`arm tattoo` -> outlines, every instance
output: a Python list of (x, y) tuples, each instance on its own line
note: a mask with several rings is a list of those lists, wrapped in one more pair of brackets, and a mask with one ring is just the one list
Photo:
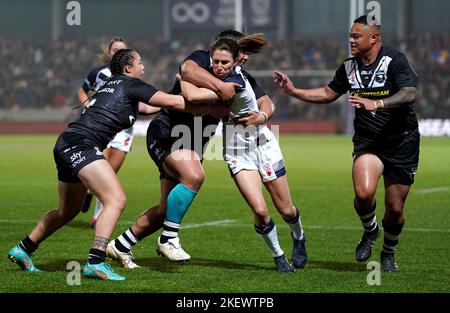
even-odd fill
[(105, 250), (109, 241), (109, 238), (102, 237), (98, 236), (95, 236), (92, 248), (94, 249)]
[(384, 104), (384, 108), (396, 108), (401, 106), (404, 104), (409, 104), (415, 101), (417, 93), (417, 89), (414, 87), (403, 87), (395, 94), (394, 95), (384, 99), (382, 99)]
[(318, 101), (320, 102), (325, 101), (325, 99), (323, 95), (319, 94), (304, 94), (303, 97), (306, 101), (310, 101), (314, 102)]

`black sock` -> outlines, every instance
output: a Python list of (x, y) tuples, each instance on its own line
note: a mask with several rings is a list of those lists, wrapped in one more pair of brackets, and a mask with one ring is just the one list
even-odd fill
[(361, 211), (356, 202), (356, 197), (354, 200), (354, 207), (360, 219), (365, 232), (372, 233), (378, 233), (378, 229), (379, 229), (376, 219), (376, 213), (375, 215), (376, 207), (376, 201), (374, 205), (370, 210), (366, 211)]
[(160, 243), (164, 244), (165, 243), (170, 239), (175, 238), (179, 235), (178, 234), (181, 224), (180, 226), (180, 223), (170, 222), (172, 221), (165, 220), (163, 226), (163, 231), (160, 237)]
[(135, 235), (132, 231), (130, 226), (130, 228), (128, 229), (117, 238), (114, 242), (116, 248), (121, 252), (128, 253), (135, 244), (137, 244), (138, 240)]
[(401, 232), (404, 225), (404, 220), (402, 224), (396, 225), (392, 225), (386, 224), (384, 220), (383, 219), (382, 223), (384, 231), (384, 241), (383, 245), (382, 252), (388, 254), (394, 254), (399, 241), (399, 236)]
[(92, 248), (89, 252), (89, 260), (88, 262), (93, 265), (93, 264), (97, 264), (101, 263), (105, 261), (106, 255), (105, 251), (104, 251), (97, 249)]
[(30, 255), (37, 249), (39, 245), (35, 244), (29, 237), (30, 236), (26, 236), (19, 244), (20, 247), (29, 255)]

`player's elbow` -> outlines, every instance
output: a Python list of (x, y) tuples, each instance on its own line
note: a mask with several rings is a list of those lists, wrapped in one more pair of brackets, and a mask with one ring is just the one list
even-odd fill
[(188, 60), (184, 62), (183, 63), (180, 67), (180, 73), (181, 77), (185, 77), (191, 74), (195, 70), (195, 66), (196, 66), (195, 62), (191, 61), (192, 60)]
[(404, 88), (408, 90), (406, 90), (407, 96), (407, 102), (411, 103), (416, 101), (417, 97), (417, 88), (413, 87), (408, 87)]

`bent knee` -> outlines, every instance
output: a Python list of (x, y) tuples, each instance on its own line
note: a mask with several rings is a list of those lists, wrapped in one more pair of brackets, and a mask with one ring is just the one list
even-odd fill
[(122, 193), (122, 194), (115, 195), (111, 197), (110, 197), (104, 201), (103, 202), (105, 207), (108, 206), (109, 206), (117, 210), (121, 210), (121, 211), (125, 208), (127, 201), (126, 195)]
[(355, 193), (357, 198), (358, 203), (359, 202), (371, 204), (373, 200), (375, 195), (376, 190), (371, 188), (365, 187), (356, 187), (355, 189)]
[(183, 184), (187, 187), (193, 190), (198, 191), (199, 191), (204, 181), (205, 177), (204, 173), (202, 172), (198, 172), (200, 173), (194, 173), (180, 179)]

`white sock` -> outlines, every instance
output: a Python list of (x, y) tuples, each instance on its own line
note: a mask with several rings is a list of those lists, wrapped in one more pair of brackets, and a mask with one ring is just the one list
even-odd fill
[(273, 229), (267, 233), (262, 233), (264, 234), (258, 233), (258, 234), (264, 243), (269, 249), (271, 252), (273, 257), (275, 257), (283, 255), (284, 253), (280, 246), (277, 235), (276, 226), (274, 225)]
[(295, 207), (296, 211), (296, 219), (298, 216), (298, 219), (293, 221), (285, 221), (289, 226), (294, 238), (297, 240), (299, 240), (303, 239), (303, 229), (300, 214), (298, 208)]
[(96, 199), (96, 205), (94, 213), (93, 218), (98, 219), (99, 216), (103, 209), (103, 207), (104, 207), (102, 202), (97, 198)]

